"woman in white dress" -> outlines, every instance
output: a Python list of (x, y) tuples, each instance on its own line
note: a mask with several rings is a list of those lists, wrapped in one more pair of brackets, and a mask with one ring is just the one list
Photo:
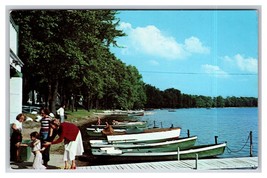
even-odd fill
[[(75, 124), (67, 122), (60, 123), (58, 119), (54, 119), (50, 124), (53, 129), (58, 135), (59, 136), (57, 140), (50, 142), (48, 142), (44, 143), (44, 146), (48, 146), (48, 145), (61, 143), (64, 139), (64, 155), (65, 169), (76, 169), (76, 165), (75, 156), (82, 155), (84, 151), (83, 145), (83, 141), (81, 135), (81, 133), (79, 129)], [(69, 161), (71, 161), (71, 165), (69, 168)]]
[(41, 163), (43, 163), (41, 151), (42, 151), (41, 148), (41, 141), (37, 138), (39, 138), (39, 133), (37, 132), (32, 132), (30, 135), (32, 141), (30, 145), (32, 149), (32, 151), (34, 155), (33, 165), (33, 169), (46, 169), (46, 167)]

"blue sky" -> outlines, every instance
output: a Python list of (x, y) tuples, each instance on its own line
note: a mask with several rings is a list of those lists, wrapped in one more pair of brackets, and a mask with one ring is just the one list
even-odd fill
[(247, 96), (258, 97), (258, 28), (258, 15), (256, 10), (121, 10), (117, 16), (120, 20), (120, 28), (128, 35), (117, 39), (118, 44), (124, 48), (111, 48), (111, 50), (117, 57), (128, 65), (132, 65), (136, 66), (142, 76), (145, 83), (152, 85), (162, 90), (169, 88), (175, 88), (186, 94), (213, 96)]

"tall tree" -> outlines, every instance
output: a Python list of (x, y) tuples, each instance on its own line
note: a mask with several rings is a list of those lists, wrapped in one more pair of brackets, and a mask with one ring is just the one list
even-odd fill
[[(84, 80), (80, 80), (87, 69), (90, 60), (96, 57), (101, 53), (103, 49), (105, 50), (112, 44), (116, 46), (116, 38), (125, 34), (121, 31), (116, 29), (119, 20), (115, 18), (116, 11), (110, 10), (17, 10), (10, 12), (14, 20), (20, 27), (20, 42), (19, 55), (25, 64), (23, 71), (25, 78), (31, 86), (26, 88), (32, 89), (36, 89), (43, 92), (51, 110), (55, 111), (56, 98), (58, 91), (59, 85), (64, 85), (63, 81), (73, 82), (77, 87), (81, 86)], [(38, 85), (32, 85), (36, 81)], [(99, 86), (89, 83), (93, 86), (97, 87)], [(26, 96), (28, 91), (23, 95)]]

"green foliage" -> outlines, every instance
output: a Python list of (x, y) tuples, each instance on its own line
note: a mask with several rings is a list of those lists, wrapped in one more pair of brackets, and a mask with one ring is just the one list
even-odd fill
[(83, 103), (89, 111), (89, 108), (121, 108), (126, 109), (141, 108), (144, 106), (146, 99), (141, 76), (136, 68), (132, 66), (127, 66), (114, 56), (109, 50), (110, 45), (117, 46), (116, 38), (126, 36), (122, 31), (117, 29), (120, 20), (116, 18), (117, 11), (113, 10), (15, 10), (10, 13), (15, 22), (20, 27), (19, 42), (19, 55), (25, 64), (23, 68), (24, 78), (24, 103), (28, 100), (27, 94), (32, 90), (36, 90), (50, 105), (51, 110), (55, 113), (56, 100), (58, 93), (62, 102), (71, 103), (70, 97), (73, 96), (76, 104), (79, 97), (83, 96)]
[(223, 98), (222, 96), (214, 97), (199, 95), (194, 95), (182, 94), (179, 90), (172, 88), (161, 91), (157, 88), (154, 87), (150, 85), (145, 85), (145, 89), (147, 97), (147, 101), (148, 101), (145, 105), (146, 108), (200, 108), (223, 107), (256, 107), (258, 106), (258, 102), (257, 98), (251, 97), (231, 97)]

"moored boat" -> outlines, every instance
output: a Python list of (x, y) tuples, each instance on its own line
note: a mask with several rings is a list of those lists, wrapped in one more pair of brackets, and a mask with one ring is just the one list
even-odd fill
[(138, 153), (155, 152), (164, 152), (175, 151), (179, 147), (180, 150), (184, 150), (190, 148), (195, 144), (197, 137), (198, 136), (191, 136), (193, 137), (188, 137), (175, 139), (166, 141), (150, 143), (124, 143), (112, 144), (105, 140), (89, 140), (91, 149), (92, 152), (96, 151), (98, 151), (94, 149), (108, 148), (113, 147), (116, 149), (120, 149), (123, 153), (129, 152), (133, 153), (134, 152)]
[(159, 128), (145, 129), (139, 133), (131, 133), (129, 132), (125, 134), (120, 134), (114, 135), (116, 134), (111, 135), (107, 135), (107, 141), (110, 143), (128, 143), (147, 142), (155, 142), (162, 141), (168, 139), (178, 138), (180, 136), (181, 128), (177, 127), (178, 128)]
[(112, 147), (106, 147), (92, 150), (92, 154), (98, 158), (101, 158), (101, 160), (105, 159), (108, 161), (124, 162), (125, 161), (136, 161), (140, 162), (147, 161), (157, 161), (168, 160), (187, 159), (195, 159), (197, 154), (198, 155), (198, 159), (216, 157), (223, 154), (226, 147), (226, 143), (222, 143), (218, 144), (202, 145), (197, 146), (193, 146), (192, 148), (184, 150), (178, 151), (167, 152), (149, 152), (143, 153), (131, 152), (127, 152), (123, 153), (123, 151), (119, 149)]
[[(111, 128), (118, 129), (125, 129), (133, 127), (145, 128), (147, 125), (147, 123), (142, 121), (125, 121), (121, 122), (117, 121), (114, 120), (111, 125), (113, 127)], [(104, 128), (107, 126), (103, 124), (102, 125), (98, 125), (92, 124), (91, 127), (98, 128)]]
[[(91, 137), (105, 137), (102, 132), (103, 132), (104, 128), (99, 128), (90, 127), (86, 128), (86, 130), (87, 134)], [(114, 129), (112, 130), (116, 133), (125, 133), (126, 129)]]
[(128, 111), (128, 116), (144, 116), (144, 110), (139, 110), (141, 111)]

